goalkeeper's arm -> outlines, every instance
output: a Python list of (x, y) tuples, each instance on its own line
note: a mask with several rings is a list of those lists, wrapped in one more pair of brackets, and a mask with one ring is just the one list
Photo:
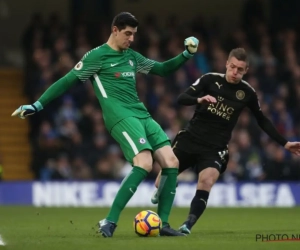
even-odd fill
[(42, 95), (37, 101), (40, 102), (40, 103), (43, 107), (50, 102), (68, 90), (70, 87), (79, 82), (79, 80), (76, 75), (72, 72), (70, 70), (70, 72), (65, 75), (65, 76), (61, 78), (49, 87)]
[(188, 37), (190, 38), (185, 39), (184, 44), (186, 49), (182, 53), (175, 57), (167, 61), (161, 63), (157, 62), (156, 61), (149, 73), (161, 76), (166, 76), (172, 73), (178, 69), (188, 60), (193, 57), (197, 50), (198, 44), (199, 42), (197, 38), (193, 37)]
[(37, 112), (41, 110), (50, 102), (68, 90), (68, 89), (79, 81), (77, 77), (74, 73), (70, 71), (70, 72), (51, 85), (34, 104), (30, 105), (23, 105), (21, 106), (13, 112), (12, 116), (18, 116), (23, 119), (27, 116), (32, 115)]

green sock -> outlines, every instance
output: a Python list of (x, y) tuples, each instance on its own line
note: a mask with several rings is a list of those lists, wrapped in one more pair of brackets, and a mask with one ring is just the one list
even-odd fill
[(161, 179), (158, 188), (158, 198), (159, 196), (158, 208), (157, 212), (161, 219), (163, 224), (163, 226), (167, 224), (175, 196), (176, 190), (177, 177), (178, 173), (178, 168), (164, 168), (163, 170), (162, 168)]
[(137, 189), (139, 185), (145, 178), (148, 174), (148, 172), (142, 168), (134, 166), (132, 170), (123, 180), (120, 187), (118, 192), (114, 200), (108, 215), (106, 219), (109, 221), (116, 223), (118, 222), (120, 214)]

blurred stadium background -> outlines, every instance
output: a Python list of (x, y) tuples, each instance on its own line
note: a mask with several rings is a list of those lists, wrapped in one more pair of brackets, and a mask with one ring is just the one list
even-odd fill
[[(192, 60), (174, 74), (167, 78), (137, 75), (137, 88), (141, 99), (154, 117), (172, 139), (193, 115), (193, 108), (181, 107), (176, 104), (176, 97), (196, 79), (209, 71), (224, 72), (228, 51), (235, 47), (243, 47), (248, 51), (251, 61), (250, 71), (245, 79), (257, 90), (263, 110), (283, 135), (290, 140), (300, 140), (300, 61), (299, 44), (300, 18), (298, 13), (300, 1), (294, 0), (212, 0), (208, 1), (190, 0), (181, 1), (137, 0), (66, 0), (38, 1), (0, 0), (0, 188), (0, 204), (88, 206), (109, 206), (121, 180), (132, 167), (124, 160), (119, 147), (104, 128), (101, 111), (90, 84), (79, 84), (46, 107), (42, 112), (25, 121), (9, 116), (19, 105), (32, 103), (53, 83), (69, 71), (87, 51), (105, 42), (110, 34), (110, 24), (114, 15), (122, 11), (130, 11), (141, 21), (133, 48), (152, 59), (163, 61), (183, 51), (183, 38), (193, 35), (200, 40), (199, 50)], [(262, 132), (249, 112), (245, 111), (241, 116), (230, 143), (231, 158), (227, 170), (213, 190), (209, 204), (216, 206), (295, 206), (300, 204), (300, 159), (289, 154)], [(187, 171), (178, 178), (183, 182), (178, 189), (175, 206), (188, 206), (193, 195), (196, 177), (193, 172)], [(149, 192), (153, 191), (153, 181), (160, 168), (154, 163), (154, 168), (147, 181), (141, 186), (130, 205), (150, 206)]]

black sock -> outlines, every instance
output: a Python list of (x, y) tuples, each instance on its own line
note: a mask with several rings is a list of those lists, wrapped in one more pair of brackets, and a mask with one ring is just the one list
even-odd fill
[(197, 190), (195, 195), (191, 203), (190, 210), (188, 217), (185, 223), (184, 223), (190, 230), (193, 226), (195, 224), (206, 208), (207, 202), (209, 196), (209, 192), (204, 190)]

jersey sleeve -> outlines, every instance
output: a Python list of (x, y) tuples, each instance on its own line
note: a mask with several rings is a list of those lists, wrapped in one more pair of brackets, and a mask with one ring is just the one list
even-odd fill
[(179, 104), (188, 106), (198, 104), (198, 97), (202, 96), (203, 94), (203, 92), (206, 86), (209, 82), (209, 76), (207, 75), (203, 75), (203, 76), (197, 79), (186, 91), (179, 95), (178, 99), (177, 100)]
[(93, 49), (85, 54), (82, 59), (78, 62), (72, 70), (72, 74), (73, 73), (83, 82), (87, 80), (101, 69), (101, 64), (99, 52), (99, 49)]
[(148, 74), (150, 72), (154, 65), (155, 65), (156, 61), (149, 59), (145, 57), (139, 53), (135, 51), (133, 51), (133, 53), (135, 57), (137, 65), (136, 67), (136, 71), (137, 73)]
[(256, 92), (255, 93), (254, 90), (251, 98), (248, 104), (248, 107), (251, 111), (255, 117), (258, 121), (263, 119), (264, 115), (261, 109), (260, 105)]
[(209, 83), (209, 75), (203, 75), (203, 76), (197, 79), (185, 92), (186, 93), (192, 96), (197, 96), (202, 92), (203, 92), (206, 87)]
[(267, 134), (274, 140), (279, 144), (283, 146), (287, 143), (287, 140), (282, 136), (280, 134), (272, 123), (263, 113), (261, 109), (260, 104), (256, 93), (254, 90), (253, 95), (248, 104), (248, 107), (251, 111), (255, 117), (259, 126), (260, 126), (263, 131)]
[(50, 102), (68, 90), (68, 89), (74, 85), (79, 82), (78, 78), (73, 74), (70, 72), (69, 73), (51, 85), (41, 96), (38, 100), (41, 104), (43, 107)]

